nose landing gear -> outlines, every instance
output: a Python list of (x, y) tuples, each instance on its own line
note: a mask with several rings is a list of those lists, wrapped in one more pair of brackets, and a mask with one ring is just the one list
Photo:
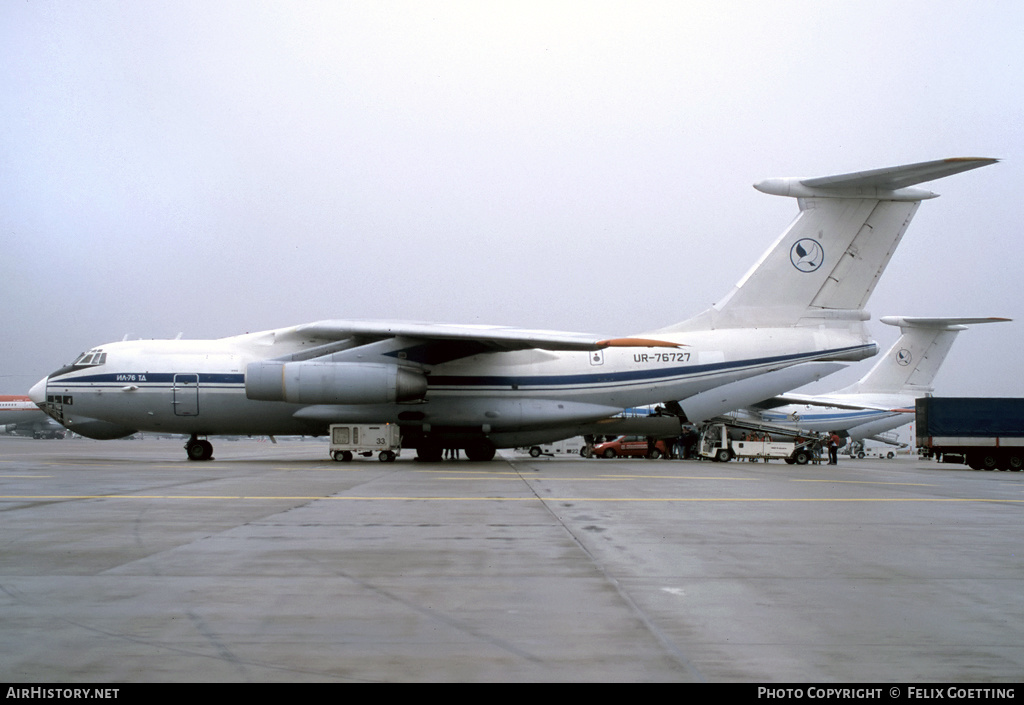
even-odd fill
[(184, 447), (189, 460), (194, 461), (200, 461), (211, 460), (213, 457), (213, 449), (212, 445), (208, 440), (199, 440), (196, 434), (192, 434)]

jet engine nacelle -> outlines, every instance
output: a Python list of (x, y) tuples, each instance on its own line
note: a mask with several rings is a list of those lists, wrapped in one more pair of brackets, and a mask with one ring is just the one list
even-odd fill
[(423, 399), (427, 389), (427, 379), (418, 372), (390, 364), (380, 363), (319, 362), (315, 361), (293, 362), (264, 361), (248, 364), (246, 371), (245, 389), (247, 398), (255, 400), (278, 401), (305, 404), (377, 404)]

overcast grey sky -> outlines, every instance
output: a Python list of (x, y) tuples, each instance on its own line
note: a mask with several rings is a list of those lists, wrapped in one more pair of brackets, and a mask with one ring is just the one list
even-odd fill
[[(0, 181), (1, 393), (20, 393), (84, 349), (124, 337), (217, 337), (329, 318), (377, 318), (505, 325), (623, 335), (684, 320), (721, 298), (798, 213), (795, 200), (759, 194), (750, 185), (766, 177), (824, 175), (957, 156), (999, 157), (1004, 162), (931, 184), (942, 197), (923, 204), (870, 302), (872, 329), (884, 350), (899, 332), (876, 321), (881, 315), (1008, 316), (1018, 322), (978, 327), (961, 334), (935, 384), (940, 395), (1024, 395), (1017, 354), (1024, 348), (1020, 237), (1024, 183), (1024, 3), (1016, 2), (425, 2), (191, 2), (6, 0), (0, 4)], [(868, 361), (811, 389), (820, 392), (858, 378), (873, 363)]]

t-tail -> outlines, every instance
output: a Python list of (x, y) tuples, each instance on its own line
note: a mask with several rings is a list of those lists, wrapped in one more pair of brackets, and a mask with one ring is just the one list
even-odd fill
[(883, 323), (900, 327), (902, 335), (886, 353), (863, 378), (846, 388), (837, 390), (836, 394), (902, 394), (914, 397), (922, 396), (933, 391), (932, 383), (959, 332), (974, 324), (1009, 321), (1011, 319), (994, 317), (974, 318), (930, 318), (887, 316), (880, 319)]
[(870, 318), (864, 308), (922, 200), (936, 198), (937, 194), (913, 186), (997, 162), (994, 158), (956, 158), (819, 178), (784, 178), (764, 180), (754, 186), (764, 193), (798, 198), (800, 214), (724, 299), (697, 316), (663, 330), (667, 332), (735, 328), (803, 326), (850, 326)]

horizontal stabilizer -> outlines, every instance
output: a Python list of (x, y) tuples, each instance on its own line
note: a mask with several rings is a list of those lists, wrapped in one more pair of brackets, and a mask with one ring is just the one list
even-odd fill
[(768, 179), (755, 184), (755, 188), (768, 194), (802, 198), (807, 197), (857, 197), (899, 200), (923, 200), (938, 195), (929, 191), (909, 188), (916, 185), (995, 163), (998, 159), (986, 158), (950, 158), (946, 159), (823, 177), (797, 177)]
[(825, 177), (808, 179), (802, 182), (808, 186), (818, 188), (861, 188), (865, 187), (889, 190), (895, 190), (934, 180), (995, 163), (998, 159), (986, 158), (951, 158), (946, 159)]
[(962, 326), (994, 322), (1007, 322), (1013, 319), (998, 317), (964, 318), (965, 317), (952, 318), (911, 317), (895, 316), (884, 316), (879, 319), (882, 323), (903, 328), (923, 328), (953, 330), (960, 330)]

